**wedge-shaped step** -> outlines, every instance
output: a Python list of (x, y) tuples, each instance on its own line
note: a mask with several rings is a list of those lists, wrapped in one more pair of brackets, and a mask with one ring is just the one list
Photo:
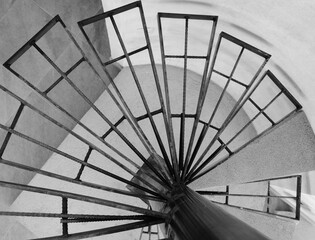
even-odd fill
[(283, 218), (265, 214), (261, 214), (253, 212), (247, 210), (243, 210), (233, 207), (222, 204), (217, 204), (221, 207), (226, 211), (236, 217), (248, 224), (259, 231), (263, 233), (270, 238), (276, 240), (288, 240), (292, 239), (294, 231), (298, 221), (291, 219)]
[(315, 151), (314, 147), (315, 141), (315, 136), (304, 112), (300, 111), (256, 139), (234, 154), (229, 159), (206, 174), (192, 182), (189, 186), (194, 189), (200, 189), (212, 186), (219, 186), (246, 182), (261, 179), (265, 179), (273, 177), (287, 175), (314, 170), (315, 168)]

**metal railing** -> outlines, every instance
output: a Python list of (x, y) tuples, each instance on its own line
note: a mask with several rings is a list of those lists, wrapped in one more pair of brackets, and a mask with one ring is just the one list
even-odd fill
[[(225, 199), (221, 201), (218, 201), (210, 198), (211, 201), (221, 204), (224, 204), (229, 206), (238, 208), (243, 210), (247, 210), (260, 213), (266, 213), (266, 214), (278, 216), (291, 219), (300, 220), (301, 195), (301, 191), (302, 177), (301, 175), (294, 175), (288, 176), (254, 181), (242, 184), (241, 186), (245, 186), (247, 184), (265, 182), (267, 183), (267, 188), (265, 189), (266, 195), (260, 194), (254, 194), (234, 193), (230, 193), (230, 189), (233, 185), (226, 186), (226, 191), (202, 191), (204, 190), (197, 191), (199, 194), (210, 197), (217, 196), (225, 196)], [(270, 188), (272, 181), (285, 180), (291, 179), (296, 178), (296, 194), (297, 195), (293, 196), (271, 195)], [(288, 216), (274, 212), (270, 211), (271, 205), (270, 199), (293, 199), (295, 202), (294, 217)], [(244, 199), (243, 204), (246, 203), (246, 199), (253, 198), (261, 198), (265, 199), (265, 204), (264, 210), (259, 210), (239, 205), (230, 204), (229, 200), (234, 197), (239, 199), (242, 198)]]
[[(80, 28), (102, 71), (95, 66), (59, 16), (56, 16), (4, 63), (4, 67), (17, 77), (20, 82), (61, 115), (78, 126), (91, 135), (93, 141), (78, 133), (61, 121), (50, 115), (30, 101), (19, 96), (1, 84), (0, 89), (7, 95), (19, 102), (19, 106), (9, 126), (0, 123), (0, 129), (7, 132), (0, 149), (0, 163), (6, 166), (44, 176), (56, 180), (116, 194), (120, 196), (144, 199), (164, 204), (171, 199), (165, 192), (172, 191), (179, 183), (188, 184), (224, 163), (232, 155), (301, 109), (301, 105), (269, 70), (261, 74), (271, 55), (247, 43), (224, 32), (220, 33), (214, 49), (214, 38), (218, 20), (218, 16), (169, 13), (158, 13), (159, 40), (161, 48), (162, 80), (159, 79), (157, 69), (141, 2), (138, 1), (78, 22)], [(64, 237), (85, 238), (147, 227), (150, 236), (151, 226), (165, 222), (169, 216), (163, 212), (116, 201), (54, 189), (4, 181), (0, 181), (0, 187), (54, 196), (62, 200), (61, 213), (21, 212), (0, 211), (0, 215), (7, 216), (40, 217), (59, 218), (62, 226), (62, 235), (54, 237)], [(78, 164), (80, 168), (75, 173), (75, 178), (3, 158), (12, 140), (12, 135)], [(26, 109), (76, 139), (87, 149), (83, 158), (50, 145), (18, 130), (17, 126)], [(100, 134), (74, 114), (50, 95), (60, 84), (66, 84), (89, 106), (106, 125), (105, 131)], [(102, 84), (120, 115), (117, 119), (111, 120), (110, 113), (101, 110), (71, 76), (83, 66), (89, 69), (95, 79)], [(100, 21), (105, 21), (112, 26), (121, 48), (123, 54), (104, 61), (93, 44), (85, 28)], [(58, 77), (42, 90), (14, 67), (30, 50), (38, 53)], [(60, 28), (79, 57), (65, 70), (52, 59), (39, 42), (56, 27)], [(122, 60), (126, 61), (137, 89), (143, 109), (142, 113), (135, 113), (110, 74), (109, 67)], [(145, 45), (129, 51), (124, 41), (116, 17), (129, 11), (137, 11), (143, 31)], [(132, 60), (136, 55), (145, 53), (152, 70), (152, 89), (158, 100), (158, 107), (150, 105)], [(136, 213), (138, 215), (78, 214), (71, 214), (68, 210), (69, 199), (96, 204)], [(172, 109), (171, 92), (168, 76), (168, 61), (180, 60), (183, 76), (181, 97), (178, 101), (182, 107), (178, 113)], [(188, 62), (202, 61), (202, 74), (195, 109), (188, 109), (187, 90), (189, 66)], [(184, 42), (182, 52), (174, 53), (166, 51), (167, 40), (164, 34), (165, 26), (173, 21), (182, 21), (184, 25)], [(207, 28), (203, 35), (207, 37), (207, 48), (203, 54), (191, 54), (189, 44), (192, 21), (202, 21)], [(107, 221), (114, 220), (137, 220), (137, 222), (78, 233), (70, 233), (67, 225), (71, 223)], [(138, 190), (132, 191), (84, 180), (83, 175), (87, 169), (94, 171)], [(287, 198), (280, 196), (260, 195), (230, 194), (230, 186), (226, 186), (226, 190), (222, 192), (198, 192), (205, 195), (225, 196), (224, 203), (228, 205), (230, 197), (247, 197), (266, 198), (267, 202), (272, 198)], [(205, 101), (212, 82), (220, 87), (221, 91), (208, 118), (202, 117), (206, 110)], [(120, 170), (127, 174), (129, 179), (109, 169), (101, 167), (91, 161), (94, 153), (99, 154), (104, 161), (110, 161)], [(219, 113), (226, 110), (222, 104), (225, 98), (233, 94), (234, 100), (225, 119), (218, 124), (214, 120)], [(226, 133), (238, 114), (246, 112), (248, 119), (231, 135)], [(300, 218), (301, 176), (289, 176), (297, 178), (297, 188), (295, 220)], [(257, 128), (257, 135), (242, 141), (235, 141), (249, 126)], [(112, 143), (109, 138), (114, 135), (125, 144), (135, 157), (131, 157), (118, 146)], [(120, 127), (126, 123), (135, 135), (141, 146), (126, 136)], [(253, 70), (247, 80), (240, 78), (238, 71), (244, 71), (246, 64), (251, 66)], [(266, 103), (256, 96), (263, 94), (271, 87), (274, 94)], [(163, 142), (162, 134), (158, 128), (157, 115), (161, 117), (167, 141)], [(287, 111), (275, 115), (272, 109), (277, 107), (277, 103), (288, 106)], [(224, 58), (226, 51), (231, 51), (233, 57), (228, 69)], [(148, 134), (153, 132), (158, 148), (148, 140)], [(149, 121), (150, 131), (141, 127), (141, 121)], [(265, 118), (262, 127), (254, 122), (261, 117)], [(247, 54), (257, 60), (244, 63)], [(188, 133), (187, 124), (189, 120), (193, 121), (191, 132)], [(234, 96), (232, 87), (239, 89), (239, 96)], [(216, 132), (212, 138), (205, 137), (209, 131)], [(220, 152), (227, 152), (227, 157), (220, 158)], [(187, 133), (189, 137), (187, 146), (185, 146), (185, 137)], [(175, 133), (174, 127), (180, 129), (178, 137)], [(267, 206), (266, 212), (272, 214)], [(261, 181), (271, 181), (277, 179), (269, 179)], [(129, 180), (134, 177), (137, 181)], [(268, 88), (263, 87), (266, 82)], [(211, 60), (212, 49), (214, 52)]]

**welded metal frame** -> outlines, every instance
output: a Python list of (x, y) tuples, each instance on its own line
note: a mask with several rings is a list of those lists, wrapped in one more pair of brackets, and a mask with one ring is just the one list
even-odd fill
[[(180, 115), (180, 132), (178, 164), (178, 171), (180, 171), (180, 176), (182, 180), (185, 176), (187, 167), (187, 154), (185, 159), (184, 152), (185, 121), (186, 117), (186, 96), (187, 88), (186, 90), (187, 78), (187, 59), (205, 59), (204, 69), (201, 83), (199, 100), (204, 92), (204, 87), (205, 83), (211, 55), (218, 18), (217, 16), (201, 15), (186, 14), (170, 13), (158, 13), (158, 21), (159, 35), (161, 51), (161, 55), (165, 93), (167, 111), (168, 113), (168, 119), (170, 127), (171, 134), (174, 138), (171, 107), (167, 73), (166, 62), (166, 58), (180, 58), (184, 59), (184, 66), (183, 87), (182, 112)], [(163, 27), (162, 20), (163, 18), (170, 19), (181, 19), (185, 21), (185, 40), (184, 51), (183, 55), (170, 55), (165, 52), (163, 33)], [(188, 42), (189, 20), (201, 20), (205, 21), (205, 24), (211, 24), (211, 29), (209, 37), (209, 42), (207, 52), (202, 56), (194, 56), (188, 55)], [(199, 120), (197, 113), (195, 117), (194, 127), (196, 128)], [(192, 135), (195, 134), (193, 129)], [(189, 147), (187, 151), (189, 154)], [(176, 148), (175, 153), (176, 155)]]
[[(227, 206), (233, 207), (244, 210), (261, 213), (265, 213), (265, 214), (277, 216), (291, 219), (300, 220), (301, 197), (302, 175), (293, 175), (291, 176), (287, 176), (260, 180), (248, 182), (243, 184), (257, 183), (260, 182), (267, 182), (267, 191), (266, 195), (251, 194), (235, 193), (229, 193), (229, 189), (232, 185), (226, 185), (226, 191), (203, 191), (205, 190), (196, 191), (200, 194), (206, 196), (226, 196), (224, 203), (212, 200), (210, 201), (220, 204), (229, 205)], [(290, 179), (295, 177), (296, 181), (296, 196), (294, 196), (270, 195), (270, 181)], [(296, 204), (295, 209), (294, 217), (287, 216), (270, 212), (269, 204), (269, 200), (273, 198), (282, 199), (294, 199)], [(229, 204), (229, 197), (241, 197), (266, 198), (266, 210), (264, 211), (249, 208), (242, 206)]]
[[(60, 81), (59, 78), (46, 90), (42, 92), (35, 86), (22, 76), (11, 68), (11, 65), (20, 57), (31, 47), (34, 46), (35, 48), (51, 65), (61, 76), (65, 80), (66, 80), (99, 115), (101, 117), (108, 123), (121, 138), (139, 157), (157, 176), (162, 181), (168, 186), (168, 183), (161, 174), (156, 171), (152, 165), (144, 157), (129, 140), (125, 138), (123, 134), (107, 119), (104, 115), (84, 94), (67, 76), (35, 43), (48, 32), (55, 24), (60, 23), (72, 41), (78, 49), (82, 55), (84, 59), (104, 84), (107, 87), (105, 80), (101, 78), (86, 56), (65, 25), (58, 15), (48, 23), (23, 46), (10, 58), (4, 63), (4, 67), (5, 67), (26, 84), (33, 90), (38, 93), (44, 98), (82, 127), (90, 133), (105, 145), (113, 150), (119, 155), (129, 162), (139, 168), (135, 163), (122, 153), (120, 152), (114, 147), (109, 144), (85, 125), (63, 108), (50, 98), (47, 96), (48, 90), (52, 90), (52, 86), (56, 86)], [(90, 143), (89, 146), (103, 154), (120, 166), (131, 173), (130, 170), (113, 158), (99, 149), (98, 149)], [(36, 111), (45, 117), (50, 120), (48, 116), (39, 111)], [(71, 133), (71, 131), (64, 126), (60, 126), (65, 130)], [(10, 93), (10, 95), (21, 101), (16, 95)], [(79, 62), (83, 62), (81, 58), (78, 62), (73, 65), (73, 66), (77, 66)], [(70, 69), (74, 70), (74, 68), (72, 67), (66, 72), (71, 73)], [(2, 90), (9, 92), (6, 88), (2, 87)], [(152, 174), (149, 175), (151, 178)], [(25, 104), (25, 101), (22, 103)], [(131, 174), (135, 175), (134, 173)]]
[[(164, 99), (154, 59), (141, 1), (129, 4), (78, 22), (79, 27), (106, 75), (107, 79), (103, 79), (64, 23), (58, 15), (51, 20), (35, 35), (4, 63), (4, 67), (12, 73), (22, 82), (38, 95), (93, 136), (97, 140), (116, 153), (124, 160), (143, 172), (145, 178), (132, 171), (120, 161), (28, 102), (5, 87), (0, 85), (1, 90), (21, 103), (9, 127), (0, 123), (0, 129), (7, 132), (0, 149), (0, 163), (4, 165), (38, 174), (71, 183), (119, 194), (157, 202), (163, 204), (173, 202), (170, 196), (153, 184), (158, 183), (171, 192), (182, 184), (188, 184), (214, 169), (226, 161), (234, 154), (302, 108), (298, 102), (269, 70), (264, 73), (258, 82), (256, 81), (271, 56), (249, 44), (224, 32), (220, 33), (214, 52), (214, 55), (210, 63), (218, 17), (216, 16), (170, 13), (158, 13), (158, 27), (160, 39), (164, 87)], [(62, 225), (62, 235), (39, 239), (58, 239), (62, 238), (75, 239), (104, 235), (139, 228), (149, 227), (148, 233), (151, 237), (151, 226), (169, 221), (169, 214), (118, 202), (93, 197), (85, 195), (9, 182), (0, 181), (0, 187), (16, 189), (55, 196), (61, 199), (61, 213), (14, 212), (0, 211), (0, 216), (14, 216), (59, 218)], [(75, 179), (4, 159), (3, 155), (13, 134), (81, 165)], [(29, 109), (65, 131), (89, 147), (83, 160), (69, 154), (24, 134), (15, 129), (20, 118), (25, 108)], [(75, 84), (68, 76), (82, 63), (86, 63), (104, 85), (106, 90), (122, 114), (121, 118), (113, 124), (97, 107)], [(81, 97), (110, 127), (104, 134), (100, 136), (47, 95), (62, 81), (66, 81)], [(60, 24), (75, 47), (80, 52), (81, 56), (69, 69), (62, 71), (58, 66), (36, 43), (57, 24)], [(42, 91), (19, 73), (12, 68), (15, 62), (27, 52), (30, 48), (34, 48), (50, 65), (60, 76), (48, 87)], [(113, 26), (124, 54), (108, 61), (102, 62), (101, 58), (83, 27), (109, 18)], [(140, 116), (134, 116), (127, 103), (115, 84), (107, 67), (124, 58), (127, 62), (143, 103), (146, 113)], [(146, 45), (135, 50), (128, 52), (115, 19), (116, 14), (121, 14), (132, 9), (138, 9), (143, 27)], [(152, 110), (148, 104), (143, 92), (134, 66), (131, 61), (130, 56), (147, 51), (152, 69), (156, 90), (159, 98), (160, 108)], [(156, 138), (168, 172), (161, 171), (162, 167), (156, 168), (118, 129), (119, 125), (127, 121), (151, 157), (158, 161), (157, 154), (138, 122), (148, 119)], [(181, 113), (172, 113), (168, 84), (166, 59), (175, 58), (184, 60), (183, 93)], [(195, 115), (186, 113), (186, 106), (188, 59), (201, 59), (205, 61)], [(173, 19), (180, 19), (185, 22), (184, 47), (182, 55), (173, 55), (165, 53), (162, 18)], [(210, 24), (208, 49), (205, 55), (188, 55), (189, 24), (190, 20), (202, 20)], [(135, 212), (139, 215), (113, 215), (69, 214), (68, 209), (68, 199), (73, 199)], [(231, 81), (243, 87), (244, 91), (236, 102), (228, 116), (220, 127), (213, 126), (212, 121)], [(209, 121), (205, 121), (200, 118), (207, 92), (214, 73), (228, 79)], [(226, 142), (221, 139), (221, 135), (243, 106), (248, 100), (258, 109), (258, 114), (253, 118), (234, 136)], [(263, 61), (252, 78), (249, 84), (245, 84), (233, 76), (244, 51), (249, 51), (261, 57)], [(271, 123), (270, 127), (235, 151), (231, 150), (228, 145), (248, 126), (261, 114)], [(217, 56), (220, 50), (220, 44), (223, 39), (241, 47), (240, 51), (232, 70), (229, 74), (218, 71), (215, 67)], [(135, 192), (118, 189), (81, 180), (82, 172), (87, 167), (140, 190), (140, 192)], [(250, 98), (263, 80), (268, 77), (280, 89), (280, 93), (273, 98), (265, 107), (261, 107)], [(68, 224), (80, 222), (113, 221), (114, 220), (140, 220), (133, 223), (123, 224), (118, 226), (78, 233), (69, 233)], [(137, 179), (141, 184), (126, 179), (89, 163), (90, 156), (94, 150)], [(276, 122), (264, 111), (283, 93), (296, 108)], [(115, 132), (137, 156), (151, 171), (145, 170), (122, 152), (106, 141), (106, 138)], [(270, 196), (270, 191), (263, 195), (230, 194), (228, 185), (225, 192), (200, 192), (198, 193), (225, 196), (225, 204), (229, 205), (229, 196), (266, 198), (268, 203), (270, 198), (288, 198), (284, 196)], [(299, 220), (300, 216), (301, 192), (301, 175), (263, 180), (268, 182), (279, 179), (296, 177), (297, 181), (296, 208), (295, 219)], [(162, 113), (168, 143), (163, 143), (153, 117)], [(200, 157), (196, 159), (197, 154), (209, 128), (218, 131)], [(194, 121), (186, 154), (184, 150), (185, 121), (191, 117)], [(172, 119), (180, 118), (180, 130), (178, 156), (175, 144), (175, 140)], [(205, 158), (206, 154), (217, 140), (221, 146), (209, 157)], [(229, 156), (210, 165), (222, 150), (228, 151)], [(203, 126), (195, 147), (193, 145), (199, 125)], [(113, 93), (107, 86), (108, 79), (118, 97), (117, 99)], [(272, 214), (267, 206), (267, 213)]]
[[(301, 105), (289, 92), (281, 83), (270, 70), (267, 70), (261, 77), (245, 98), (239, 104), (235, 110), (227, 117), (221, 128), (213, 139), (211, 143), (220, 136), (220, 135), (237, 114), (241, 110), (245, 103), (249, 101), (257, 108), (258, 112), (239, 132), (226, 143), (223, 143), (193, 172), (189, 173), (187, 178), (189, 183), (199, 178), (217, 167), (223, 163), (228, 160), (231, 155), (239, 151), (268, 131), (278, 124), (284, 121), (288, 118), (302, 109)], [(205, 169), (205, 168), (220, 152), (240, 134), (261, 114), (263, 114), (267, 120), (271, 123), (271, 126), (249, 141), (232, 153), (227, 157), (217, 162), (213, 165)], [(251, 97), (259, 87), (262, 82), (266, 81), (266, 80), (270, 79), (277, 87), (279, 91), (277, 95), (272, 98), (266, 106), (260, 107), (255, 103)], [(264, 111), (278, 98), (282, 95), (283, 93), (292, 104), (295, 108), (291, 111), (285, 115), (279, 120), (275, 123)]]
[[(0, 89), (8, 95), (20, 102), (20, 106), (17, 111), (10, 126), (0, 124), (0, 128), (8, 132), (1, 146), (0, 151), (1, 156), (0, 163), (5, 165), (62, 180), (68, 182), (125, 195), (140, 198), (148, 199), (152, 201), (166, 201), (167, 197), (158, 189), (146, 180), (139, 176), (117, 160), (61, 123), (46, 114), (33, 105), (18, 96), (5, 87), (0, 85)], [(142, 168), (126, 156), (108, 143), (66, 110), (51, 99), (47, 94), (51, 91), (63, 80), (67, 81), (80, 95), (111, 127), (144, 162), (148, 162), (141, 154), (119, 131), (97, 108), (71, 80), (68, 76), (74, 70), (83, 62), (87, 62), (97, 76), (103, 81), (94, 68), (59, 16), (58, 15), (50, 21), (36, 34), (3, 64), (3, 65), (19, 79), (45, 100), (52, 104), (55, 108), (74, 121), (90, 133), (102, 143), (139, 169)], [(62, 214), (50, 213), (41, 213), (9, 212), (1, 211), (0, 215), (6, 216), (47, 217), (56, 217), (61, 218), (63, 233), (67, 238), (89, 236), (96, 234), (103, 234), (148, 226), (158, 221), (159, 223), (163, 222), (166, 216), (165, 214), (120, 203), (102, 199), (98, 199), (78, 194), (73, 194), (46, 188), (33, 187), (31, 186), (1, 181), (0, 186), (5, 187), (61, 197), (62, 201)], [(55, 125), (61, 128), (82, 142), (89, 146), (89, 149), (97, 151), (108, 159), (113, 162), (139, 180), (142, 184), (137, 184), (87, 162), (88, 157), (82, 160), (57, 149), (15, 130), (15, 128), (25, 108), (26, 107)], [(67, 158), (82, 165), (75, 179), (74, 179), (4, 159), (2, 157), (9, 142), (12, 135), (17, 136)], [(64, 73), (36, 43), (38, 41), (58, 23), (63, 27), (65, 31), (82, 55), (83, 56)], [(24, 77), (13, 69), (12, 65), (32, 47), (37, 50), (45, 59), (61, 76), (44, 91), (40, 90)], [(92, 216), (87, 214), (75, 215), (69, 215), (67, 211), (67, 204), (69, 198), (127, 210), (143, 214), (134, 217), (118, 216)], [(144, 219), (137, 224), (123, 225), (119, 226), (113, 230), (111, 227), (92, 233), (68, 234), (68, 223), (72, 223), (78, 221), (102, 221), (113, 220), (114, 217), (117, 220), (124, 220), (129, 219), (133, 220), (140, 219)], [(79, 178), (83, 171), (83, 167), (87, 167), (141, 190), (145, 194), (133, 193), (128, 191), (105, 186), (83, 181)], [(154, 181), (167, 186), (169, 184), (155, 168), (148, 163), (148, 167), (153, 169), (152, 172), (143, 172)], [(69, 220), (70, 216), (74, 217)], [(128, 119), (128, 115), (124, 118)]]
[[(133, 120), (138, 129), (141, 129), (138, 124), (137, 119), (132, 113), (120, 92), (113, 81), (110, 77), (107, 68), (111, 64), (123, 59), (126, 59), (131, 72), (136, 84), (143, 103), (149, 120), (156, 138), (157, 140), (170, 176), (174, 176), (178, 181), (178, 174), (176, 174), (176, 155), (174, 142), (170, 129), (169, 123), (167, 120), (167, 115), (160, 85), (158, 77), (148, 32), (141, 2), (138, 1), (95, 16), (78, 22), (79, 27), (99, 62), (103, 67), (103, 69), (110, 80), (111, 84), (114, 88), (120, 100)], [(166, 133), (168, 138), (171, 161), (169, 158), (164, 145), (162, 141), (149, 107), (145, 98), (133, 65), (130, 59), (130, 56), (147, 50), (148, 52), (153, 73), (156, 87), (161, 107), (161, 108), (155, 111), (162, 111)], [(111, 60), (104, 62), (103, 63), (100, 56), (97, 52), (84, 28), (86, 26), (102, 20), (108, 19), (109, 18), (114, 28), (124, 54)], [(130, 52), (128, 52), (125, 45), (118, 28), (114, 17), (116, 15), (132, 9), (138, 9), (145, 36), (146, 45)], [(118, 125), (124, 119), (117, 122)], [(153, 153), (156, 150), (151, 149)]]
[[(221, 32), (218, 39), (217, 44), (212, 62), (210, 68), (205, 85), (205, 91), (207, 91), (213, 73), (219, 73), (228, 79), (225, 85), (218, 101), (216, 104), (215, 108), (210, 117), (207, 124), (203, 128), (198, 138), (195, 148), (192, 150), (193, 142), (195, 138), (195, 132), (198, 126), (195, 124), (193, 129), (193, 133), (191, 136), (187, 157), (188, 161), (187, 162), (187, 176), (184, 177), (187, 181), (193, 173), (204, 158), (209, 150), (218, 139), (225, 126), (223, 123), (216, 134), (198, 159), (193, 166), (193, 163), (202, 143), (211, 124), (215, 116), (219, 106), (230, 83), (232, 81), (244, 87), (245, 88), (242, 94), (236, 102), (233, 107), (227, 119), (234, 113), (238, 106), (246, 95), (249, 90), (267, 63), (271, 56), (271, 55), (258, 49), (251, 45), (224, 32)], [(238, 81), (233, 80), (233, 75), (237, 67), (242, 55), (245, 50), (249, 51), (259, 56), (264, 60), (252, 78), (249, 84), (245, 86)], [(231, 72), (228, 76), (221, 73), (215, 69), (215, 65), (218, 54), (220, 49), (220, 45), (223, 39), (224, 39), (242, 48), (241, 49)], [(205, 94), (200, 97), (198, 103), (198, 107), (196, 111), (196, 119), (195, 121), (199, 120), (205, 98)], [(198, 169), (198, 172), (201, 168), (201, 165)]]

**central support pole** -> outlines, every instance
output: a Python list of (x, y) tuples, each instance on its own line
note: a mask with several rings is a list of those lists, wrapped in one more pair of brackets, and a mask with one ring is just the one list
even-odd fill
[(226, 240), (265, 240), (269, 238), (247, 224), (228, 213), (220, 207), (216, 205), (199, 194), (184, 186), (178, 188), (172, 197), (173, 201), (169, 203), (170, 215), (170, 220), (166, 225), (166, 230), (170, 239), (179, 240)]

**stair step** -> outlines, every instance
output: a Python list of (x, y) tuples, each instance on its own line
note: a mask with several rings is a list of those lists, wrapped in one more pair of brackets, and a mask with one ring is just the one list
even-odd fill
[(299, 221), (282, 217), (271, 215), (261, 213), (257, 213), (253, 211), (241, 209), (234, 207), (222, 204), (215, 204), (222, 208), (226, 211), (244, 222), (248, 224), (252, 227), (263, 233), (268, 237), (275, 240), (288, 240), (292, 239), (296, 226)]
[(315, 136), (304, 112), (299, 111), (283, 122), (268, 131), (231, 156), (226, 161), (195, 181), (189, 184), (189, 187), (196, 190), (213, 186), (221, 186), (246, 182), (280, 176), (284, 176), (302, 172), (315, 170)]

